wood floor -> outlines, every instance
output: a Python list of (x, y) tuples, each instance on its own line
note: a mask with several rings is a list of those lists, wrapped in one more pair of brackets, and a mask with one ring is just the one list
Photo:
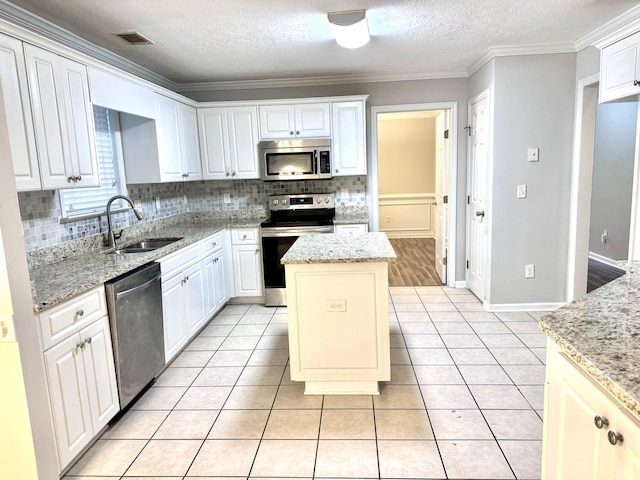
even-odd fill
[(590, 292), (595, 289), (606, 284), (619, 277), (625, 274), (625, 271), (590, 258), (588, 262), (587, 292)]
[(443, 285), (435, 269), (435, 239), (429, 238), (391, 238), (389, 240), (395, 251), (398, 257), (396, 261), (389, 263), (389, 286), (428, 286)]

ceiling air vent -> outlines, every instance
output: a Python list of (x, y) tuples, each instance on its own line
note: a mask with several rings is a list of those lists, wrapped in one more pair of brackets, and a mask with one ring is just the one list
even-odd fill
[(154, 44), (154, 42), (145, 37), (141, 34), (137, 32), (126, 32), (122, 33), (113, 34), (121, 38), (127, 42), (132, 45), (147, 45)]

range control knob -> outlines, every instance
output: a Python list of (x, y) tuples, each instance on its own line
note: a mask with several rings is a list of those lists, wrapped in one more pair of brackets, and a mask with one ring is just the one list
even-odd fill
[(286, 197), (284, 197), (283, 199), (282, 197), (281, 204), (283, 205), (287, 205), (288, 202)]
[(326, 204), (330, 203), (330, 197), (326, 197), (325, 199), (325, 203), (328, 203)]
[(273, 199), (273, 203), (274, 205), (278, 205), (279, 204), (279, 200), (277, 199)]
[(317, 201), (318, 205), (319, 204), (321, 203), (321, 199), (319, 196), (316, 201)]

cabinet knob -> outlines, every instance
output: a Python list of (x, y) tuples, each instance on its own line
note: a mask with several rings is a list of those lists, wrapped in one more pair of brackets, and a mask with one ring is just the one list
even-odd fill
[(622, 434), (613, 431), (609, 431), (608, 434), (608, 439), (610, 444), (615, 446), (616, 445), (623, 442), (623, 438)]
[(231, 175), (232, 177), (236, 175), (236, 172), (233, 172)]
[(640, 81), (638, 80), (634, 80), (633, 83), (634, 86), (640, 86)]
[(609, 420), (604, 417), (602, 417), (598, 415), (597, 414), (594, 418), (594, 423), (597, 428), (600, 429), (609, 425)]
[(339, 169), (337, 169), (336, 168), (335, 173), (338, 173), (339, 171)]
[(67, 182), (70, 183), (75, 181), (75, 176), (71, 176), (67, 177)]
[(212, 243), (212, 247), (214, 247), (218, 244), (215, 242), (214, 242)]
[(77, 317), (81, 317), (85, 314), (84, 313), (83, 309), (80, 309), (76, 311), (76, 315)]
[(247, 234), (243, 234), (242, 238), (243, 240), (247, 239)]
[(74, 348), (74, 354), (77, 354), (79, 349), (83, 349), (84, 347), (84, 342), (79, 342)]
[(227, 172), (226, 171), (225, 176), (230, 176), (230, 174), (231, 173)]
[(84, 343), (87, 344), (91, 344), (92, 340), (92, 337), (87, 337), (89, 338), (85, 339)]
[(298, 129), (296, 132), (296, 135), (299, 135), (300, 133), (300, 132)]
[(183, 178), (187, 178), (188, 174), (183, 173), (182, 176)]
[(255, 253), (258, 254), (260, 250), (258, 248), (257, 250), (256, 248)]
[(76, 181), (81, 181), (82, 179), (81, 175), (80, 175), (76, 177)]

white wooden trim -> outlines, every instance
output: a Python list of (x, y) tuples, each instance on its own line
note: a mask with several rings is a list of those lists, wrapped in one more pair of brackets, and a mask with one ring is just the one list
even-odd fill
[(591, 45), (601, 49), (626, 37), (640, 30), (640, 6), (636, 6), (619, 16), (606, 23), (575, 42), (578, 51)]
[(436, 199), (435, 193), (423, 193), (419, 194), (382, 194), (378, 196), (379, 200), (379, 205), (388, 205), (413, 204), (434, 203)]
[(632, 261), (640, 259), (640, 108), (638, 111), (634, 162), (633, 184), (631, 202), (630, 236), (629, 241), (628, 260)]
[(571, 43), (564, 43), (562, 44), (541, 44), (525, 45), (499, 46), (489, 47), (482, 56), (467, 69), (468, 76), (471, 76), (479, 70), (487, 63), (496, 57), (515, 56), (537, 55), (546, 54), (573, 53), (577, 52), (575, 44)]
[(466, 281), (456, 281), (453, 286), (455, 288), (466, 289), (467, 287)]
[(410, 227), (405, 225), (398, 228), (386, 228), (384, 222), (380, 226), (380, 231), (386, 233), (389, 238), (435, 238), (434, 221), (434, 207), (436, 204), (436, 199), (435, 194), (431, 193), (425, 194), (385, 194), (379, 196), (379, 209), (383, 207), (423, 206), (429, 209), (429, 228)]
[(524, 303), (502, 304), (491, 304), (485, 302), (485, 310), (492, 312), (507, 312), (530, 311), (552, 311), (564, 306), (566, 304), (562, 302), (540, 303)]
[(590, 251), (588, 255), (589, 259), (591, 259), (610, 266), (618, 268), (618, 261)]

